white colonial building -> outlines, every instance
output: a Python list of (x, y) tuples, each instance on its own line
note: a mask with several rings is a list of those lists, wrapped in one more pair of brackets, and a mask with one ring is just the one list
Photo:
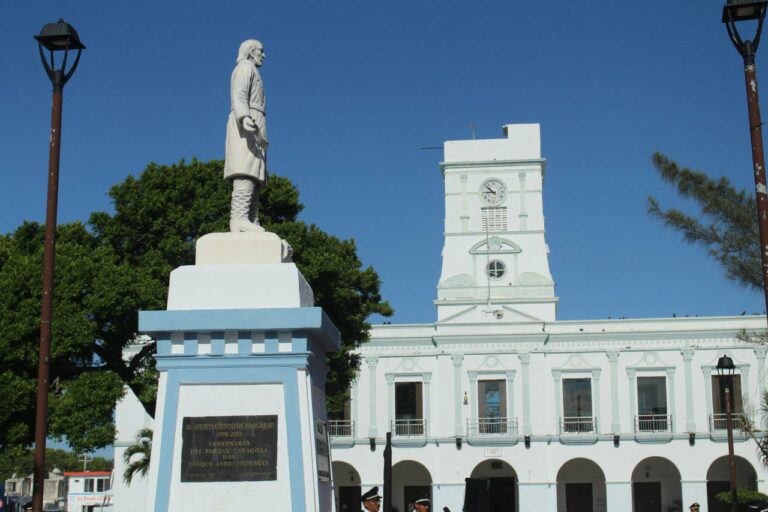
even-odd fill
[[(764, 386), (766, 346), (741, 340), (740, 333), (765, 329), (765, 317), (671, 318), (667, 319), (556, 321), (557, 299), (548, 263), (542, 199), (545, 161), (541, 156), (539, 125), (505, 125), (503, 139), (446, 142), (442, 168), (445, 186), (445, 242), (441, 276), (436, 292), (437, 323), (374, 326), (370, 341), (358, 349), (363, 362), (344, 417), (331, 422), (333, 468), (339, 510), (358, 510), (360, 487), (381, 486), (385, 434), (393, 433), (393, 503), (399, 512), (411, 512), (414, 497), (430, 493), (434, 510), (462, 511), (465, 501), (477, 510), (539, 512), (666, 512), (686, 510), (693, 501), (702, 504), (702, 511), (729, 510), (711, 500), (714, 493), (729, 489), (723, 389), (714, 367), (725, 352), (736, 362), (735, 407), (739, 413), (756, 410)], [(766, 490), (766, 471), (759, 462), (753, 440), (736, 433), (738, 485)]]
[[(750, 413), (758, 423), (768, 346), (746, 341), (741, 334), (765, 330), (765, 317), (737, 317), (556, 321), (557, 298), (549, 268), (542, 201), (545, 161), (541, 156), (539, 125), (506, 125), (503, 139), (446, 142), (442, 168), (445, 185), (445, 244), (436, 300), (437, 322), (427, 324), (374, 326), (370, 341), (358, 349), (363, 362), (343, 418), (330, 421), (334, 484), (338, 511), (359, 511), (360, 489), (383, 484), (383, 452), (387, 432), (393, 433), (393, 501), (398, 512), (411, 512), (413, 498), (429, 493), (435, 510), (461, 511), (466, 501), (471, 509), (492, 512), (687, 512), (691, 503), (700, 502), (702, 512), (729, 509), (712, 501), (713, 494), (729, 488), (723, 387), (714, 367), (724, 352), (735, 360), (734, 399), (738, 414)], [(122, 454), (141, 428), (152, 425), (135, 398), (128, 394), (116, 412), (115, 474), (123, 474)], [(737, 432), (735, 447), (739, 485), (767, 491), (766, 471), (758, 460), (753, 439)], [(137, 478), (129, 489), (117, 478), (114, 491), (115, 512), (144, 511), (145, 480)]]

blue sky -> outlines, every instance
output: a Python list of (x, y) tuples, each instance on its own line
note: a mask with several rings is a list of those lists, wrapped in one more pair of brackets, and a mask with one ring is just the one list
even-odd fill
[[(761, 296), (725, 281), (717, 264), (646, 215), (646, 198), (650, 193), (667, 205), (687, 206), (656, 176), (649, 159), (656, 149), (689, 166), (728, 177), (740, 187), (753, 188), (742, 67), (720, 21), (721, 0), (620, 2), (427, 1), (163, 1), (99, 2), (38, 0), (0, 3), (0, 233), (12, 232), (24, 219), (44, 220), (50, 92), (32, 37), (47, 22), (63, 17), (77, 28), (87, 47), (79, 69), (65, 90), (59, 221), (86, 219), (91, 211), (111, 209), (107, 189), (127, 176), (141, 171), (148, 162), (170, 163), (194, 157), (205, 160), (223, 157), (229, 76), (240, 41), (253, 36), (264, 41), (267, 57), (263, 70), (269, 109), (270, 168), (296, 182), (306, 207), (303, 218), (342, 238), (355, 237), (362, 260), (380, 272), (384, 294), (396, 309), (393, 323), (434, 322), (433, 300), (440, 269), (443, 209), (439, 151), (419, 149), (449, 140), (471, 138), (470, 123), (477, 125), (477, 138), (499, 138), (503, 123), (540, 122), (546, 167), (545, 206), (551, 270), (557, 284), (560, 319), (736, 314), (764, 310)], [(758, 78), (764, 67), (766, 48), (758, 51)]]

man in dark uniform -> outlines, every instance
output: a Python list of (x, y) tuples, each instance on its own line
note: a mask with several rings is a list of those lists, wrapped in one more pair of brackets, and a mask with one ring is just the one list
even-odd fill
[(368, 491), (361, 496), (361, 500), (364, 511), (371, 512), (378, 512), (381, 506), (380, 503), (382, 498), (378, 493), (378, 487), (373, 487)]
[(428, 512), (430, 508), (430, 499), (427, 497), (422, 497), (415, 500), (414, 504), (416, 512)]

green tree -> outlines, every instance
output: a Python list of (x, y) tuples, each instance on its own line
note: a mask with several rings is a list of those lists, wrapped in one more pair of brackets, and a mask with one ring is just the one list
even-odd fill
[(759, 290), (763, 287), (755, 195), (734, 188), (727, 178), (713, 179), (703, 172), (682, 168), (675, 162), (657, 152), (652, 157), (653, 164), (663, 180), (673, 185), (681, 197), (693, 200), (700, 210), (699, 216), (692, 216), (674, 208), (663, 210), (656, 198), (648, 197), (648, 210), (650, 214), (681, 234), (686, 242), (702, 246), (724, 268), (726, 277), (740, 285)]
[[(763, 504), (768, 503), (768, 495), (758, 492), (759, 491), (743, 488), (738, 488), (736, 497), (739, 511), (753, 511), (758, 509), (749, 507), (750, 504), (757, 503)], [(716, 494), (716, 499), (721, 502), (730, 504), (732, 501), (731, 491), (724, 491)]]
[[(203, 233), (228, 230), (229, 186), (222, 178), (223, 161), (193, 162), (166, 166), (151, 164), (137, 177), (130, 177), (110, 190), (115, 213), (92, 213), (87, 226), (77, 222), (58, 226), (56, 283), (51, 356), (50, 432), (53, 437), (66, 440), (78, 453), (109, 445), (114, 437), (111, 410), (127, 383), (149, 412), (153, 415), (157, 381), (154, 366), (154, 343), (148, 343), (130, 359), (124, 360), (124, 348), (136, 340), (138, 311), (164, 309), (170, 270), (194, 262), (194, 243)], [(328, 403), (331, 410), (339, 408), (359, 363), (351, 351), (368, 338), (370, 314), (391, 315), (392, 309), (379, 293), (380, 282), (375, 270), (360, 263), (353, 240), (341, 240), (297, 219), (303, 208), (297, 190), (288, 179), (273, 175), (261, 198), (260, 222), (289, 241), (295, 250), (294, 259), (315, 292), (316, 303), (327, 312), (343, 335), (343, 350), (329, 357)], [(0, 385), (5, 403), (0, 410), (0, 458), (16, 448), (30, 446), (33, 438), (41, 281), (43, 228), (35, 223), (25, 223), (12, 234), (0, 236)]]
[[(15, 473), (20, 476), (25, 476), (33, 473), (33, 463), (34, 455), (31, 449), (18, 448), (7, 450), (0, 459), (0, 481), (3, 481)], [(83, 463), (78, 454), (60, 449), (47, 448), (46, 453), (46, 470), (51, 471), (56, 468), (65, 471), (82, 471)], [(113, 461), (102, 457), (92, 457), (87, 464), (87, 471), (111, 471), (113, 467)]]
[(123, 475), (124, 482), (130, 485), (134, 476), (138, 474), (142, 476), (146, 476), (150, 465), (153, 430), (148, 428), (144, 428), (137, 434), (135, 443), (127, 448), (123, 455), (123, 459), (126, 465)]

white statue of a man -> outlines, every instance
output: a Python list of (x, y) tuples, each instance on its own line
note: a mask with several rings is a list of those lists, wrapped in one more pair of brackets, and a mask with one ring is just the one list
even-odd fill
[(259, 232), (265, 231), (259, 224), (257, 215), (259, 191), (266, 181), (266, 154), (268, 143), (266, 128), (265, 99), (264, 90), (259, 70), (265, 58), (265, 54), (262, 43), (256, 40), (246, 40), (240, 46), (236, 65), (231, 76), (231, 110), (227, 124), (224, 178), (231, 181), (233, 186), (231, 201), (230, 228), (232, 232), (254, 231)]

